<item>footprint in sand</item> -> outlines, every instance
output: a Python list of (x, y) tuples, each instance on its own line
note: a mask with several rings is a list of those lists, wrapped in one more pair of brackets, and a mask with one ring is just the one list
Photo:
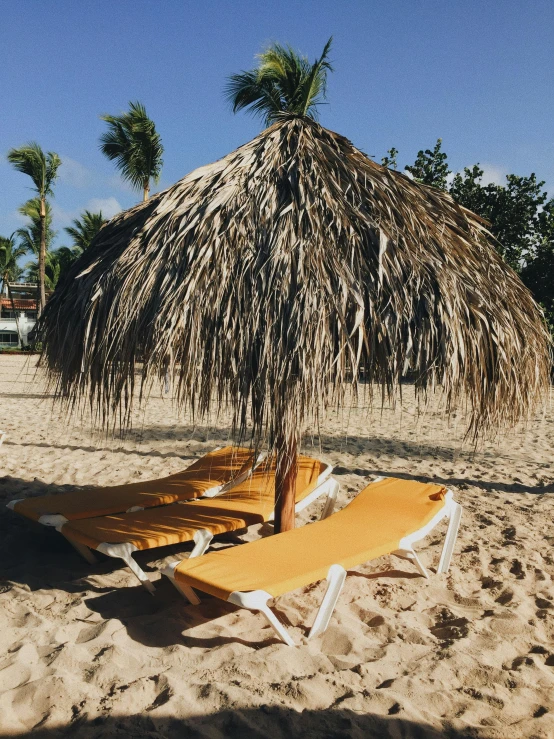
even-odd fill
[(507, 589), (502, 592), (494, 601), (502, 605), (506, 605), (512, 601), (514, 594), (511, 590)]
[(108, 621), (103, 621), (103, 622), (84, 628), (80, 631), (75, 643), (79, 644), (84, 643), (91, 641), (101, 635), (105, 629), (107, 625)]
[(522, 564), (519, 560), (515, 559), (512, 561), (512, 565), (510, 569), (510, 573), (516, 576), (516, 579), (524, 579), (526, 576)]

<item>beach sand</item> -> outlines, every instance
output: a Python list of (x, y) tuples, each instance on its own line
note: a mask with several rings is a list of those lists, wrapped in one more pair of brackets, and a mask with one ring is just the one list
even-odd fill
[[(330, 413), (323, 423), (321, 440), (306, 438), (304, 450), (335, 465), (341, 507), (378, 474), (438, 481), (450, 487), (465, 510), (450, 573), (423, 580), (408, 561), (387, 556), (350, 571), (328, 632), (309, 643), (304, 639), (323, 591), (323, 583), (282, 596), (275, 607), (301, 645), (292, 649), (277, 641), (261, 615), (238, 609), (206, 596), (193, 608), (155, 570), (191, 550), (188, 544), (139, 554), (139, 558), (158, 588), (153, 598), (121, 563), (105, 558), (96, 566), (85, 564), (59, 534), (31, 524), (3, 507), (12, 498), (62, 491), (77, 485), (104, 485), (157, 477), (181, 470), (199, 456), (229, 439), (228, 415), (194, 428), (189, 418), (178, 418), (168, 398), (155, 394), (135, 420), (133, 432), (123, 442), (91, 434), (86, 423), (68, 424), (46, 398), (33, 358), (4, 355), (0, 357), (0, 428), (8, 434), (0, 450), (0, 735), (52, 737), (476, 737), (502, 739), (554, 737), (554, 408), (526, 427), (473, 451), (462, 442), (465, 421), (461, 412), (448, 423), (435, 400), (420, 416), (410, 386), (405, 386), (403, 407)], [(436, 568), (445, 524), (418, 546), (424, 564)], [(261, 532), (251, 529), (245, 538), (256, 538)], [(318, 512), (317, 503), (302, 520)]]

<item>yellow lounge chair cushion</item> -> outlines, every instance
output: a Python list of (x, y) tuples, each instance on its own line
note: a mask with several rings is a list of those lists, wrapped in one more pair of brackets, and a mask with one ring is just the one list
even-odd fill
[(330, 565), (338, 564), (347, 569), (396, 550), (402, 538), (422, 528), (444, 507), (445, 489), (439, 485), (389, 478), (364, 488), (344, 509), (324, 520), (290, 531), (231, 548), (210, 553), (195, 559), (184, 560), (175, 569), (176, 582), (191, 586), (224, 600), (234, 591), (264, 590), (274, 597), (326, 578)]
[[(251, 525), (267, 521), (273, 512), (275, 489), (275, 465), (264, 462), (256, 468), (248, 479), (221, 495), (180, 505), (173, 505), (132, 513), (85, 519), (65, 524), (62, 528), (62, 533), (72, 539), (93, 549), (102, 543), (131, 543), (139, 549), (148, 549), (192, 540), (196, 531), (204, 528), (215, 535), (244, 528)], [(296, 486), (296, 503), (310, 494), (316, 486), (318, 477), (328, 465), (310, 457), (299, 456)]]
[(43, 515), (61, 514), (69, 520), (83, 519), (123, 512), (136, 505), (145, 508), (169, 504), (181, 500), (193, 499), (201, 496), (209, 489), (226, 483), (246, 470), (253, 463), (253, 452), (245, 448), (226, 447), (207, 454), (182, 471), (161, 479), (125, 484), (30, 498), (20, 501), (13, 507), (16, 512), (36, 521)]

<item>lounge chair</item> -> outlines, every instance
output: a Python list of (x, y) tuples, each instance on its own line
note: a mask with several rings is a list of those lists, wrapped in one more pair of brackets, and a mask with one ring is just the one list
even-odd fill
[(40, 496), (13, 500), (7, 504), (8, 508), (32, 520), (44, 525), (58, 528), (68, 521), (141, 510), (205, 496), (217, 495), (228, 485), (246, 478), (252, 467), (254, 455), (250, 449), (228, 446), (208, 453), (184, 470), (164, 478), (114, 486), (99, 487), (53, 495)]
[[(251, 525), (270, 521), (273, 517), (275, 488), (275, 465), (267, 460), (258, 465), (247, 479), (219, 496), (135, 512), (66, 522), (57, 528), (90, 562), (91, 549), (124, 561), (148, 591), (154, 592), (154, 586), (133, 557), (134, 552), (172, 544), (194, 541), (195, 545), (189, 558), (198, 557), (206, 551), (215, 535), (243, 529)], [(309, 457), (299, 456), (298, 461), (298, 473), (296, 491), (296, 511), (300, 511), (322, 494), (328, 495), (322, 515), (327, 516), (332, 510), (338, 489), (337, 482), (329, 478), (333, 467)]]
[(413, 549), (413, 544), (426, 536), (445, 516), (450, 520), (438, 569), (442, 573), (448, 570), (459, 526), (461, 506), (454, 501), (452, 492), (439, 485), (389, 478), (371, 483), (344, 508), (325, 520), (229, 549), (212, 552), (201, 558), (172, 563), (162, 571), (192, 604), (200, 603), (195, 589), (242, 607), (263, 613), (276, 632), (286, 644), (294, 646), (294, 641), (268, 605), (268, 601), (292, 590), (326, 579), (327, 588), (309, 635), (309, 639), (321, 634), (327, 627), (346, 577), (346, 570), (383, 555), (395, 554), (412, 561), (424, 577), (429, 575)]

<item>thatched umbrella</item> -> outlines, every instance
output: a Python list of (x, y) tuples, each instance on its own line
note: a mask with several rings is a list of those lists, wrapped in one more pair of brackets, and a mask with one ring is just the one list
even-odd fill
[(424, 186), (372, 162), (346, 139), (309, 120), (289, 116), (221, 160), (196, 170), (152, 199), (117, 216), (105, 226), (49, 302), (42, 328), (48, 370), (57, 395), (75, 402), (87, 397), (106, 423), (119, 413), (123, 424), (128, 422), (138, 364), (142, 370), (143, 390), (168, 371), (173, 374), (176, 402), (203, 415), (215, 404), (229, 403), (241, 437), (249, 427), (256, 444), (267, 443), (277, 454), (277, 529), (292, 527), (296, 451), (303, 422), (330, 404), (343, 402), (346, 388), (359, 382), (378, 383), (391, 395), (408, 370), (414, 378), (417, 392), (440, 385), (449, 410), (463, 395), (470, 405), (470, 434), (517, 421), (532, 409), (549, 382), (549, 344), (541, 315), (526, 288), (492, 248), (484, 221), (435, 188)]

